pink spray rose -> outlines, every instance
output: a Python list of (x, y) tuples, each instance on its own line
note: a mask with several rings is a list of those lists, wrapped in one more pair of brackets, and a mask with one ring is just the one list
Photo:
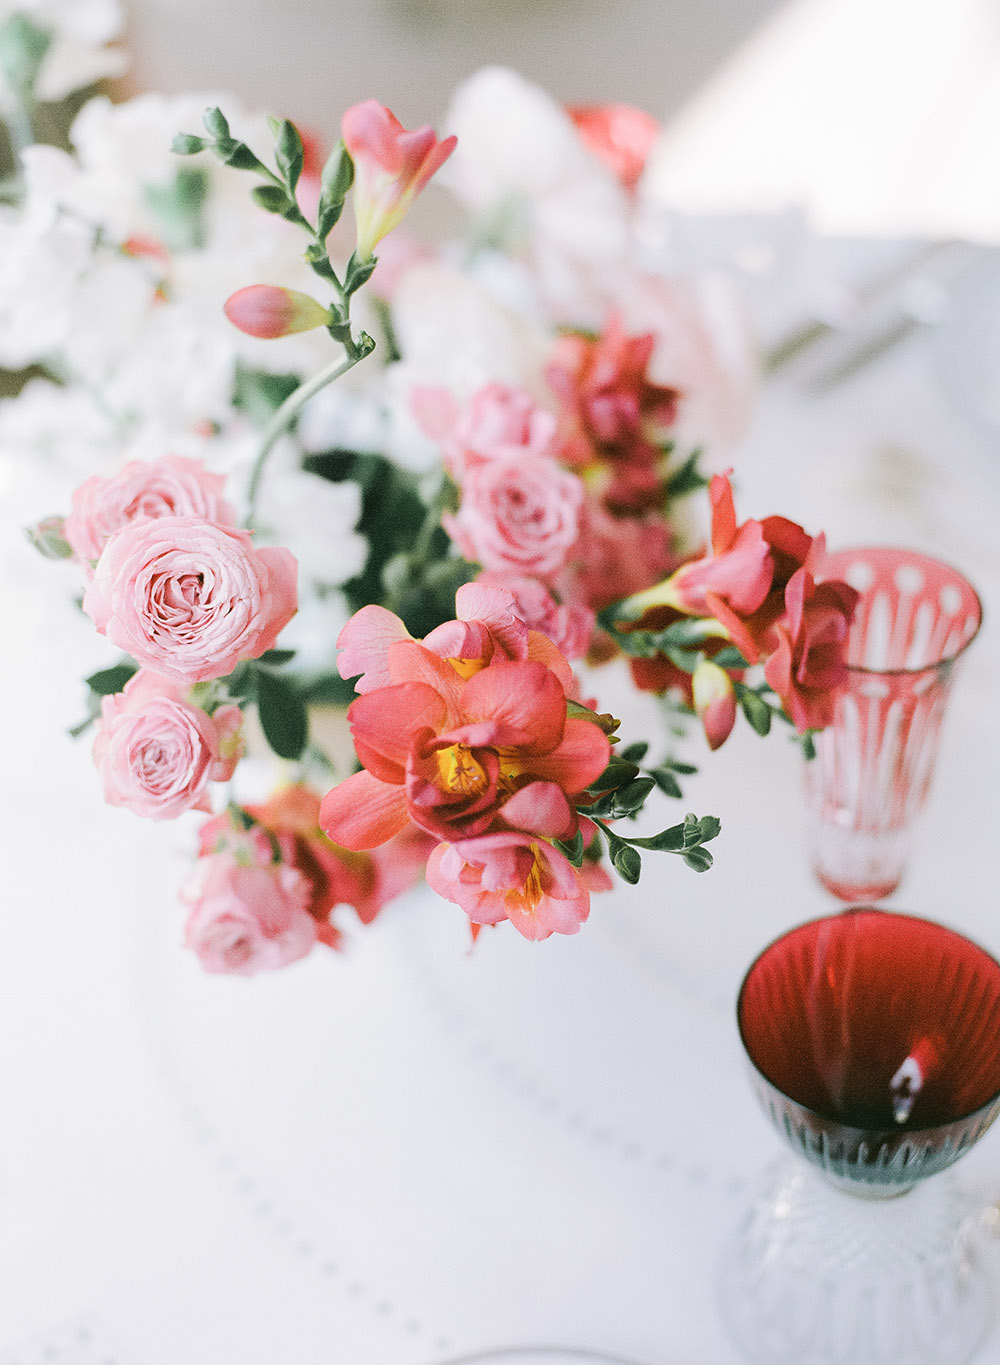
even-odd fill
[(389, 110), (373, 99), (350, 107), (343, 115), (341, 126), (343, 142), (354, 164), (354, 185), (353, 200), (357, 231), (357, 251), (360, 259), (370, 258), (378, 242), (402, 220), (415, 197), (450, 155), (458, 140), (453, 135), (439, 142), (430, 126), (407, 132)]
[(186, 944), (197, 954), (206, 972), (251, 975), (261, 970), (276, 969), (307, 955), (318, 939), (318, 923), (308, 910), (311, 890), (308, 878), (295, 867), (283, 862), (242, 863), (232, 853), (222, 852), (201, 859), (196, 880), (185, 896), (191, 907), (185, 933)]
[(543, 579), (552, 577), (562, 569), (578, 539), (585, 487), (577, 476), (561, 468), (555, 460), (539, 457), (491, 460), (468, 469), (461, 488), (461, 502), (457, 513), (442, 516), (442, 523), (464, 557), (488, 570), (532, 575)]
[(223, 496), (224, 478), (208, 472), (200, 461), (169, 454), (153, 462), (131, 461), (112, 476), (93, 476), (76, 489), (72, 497), (72, 509), (63, 526), (63, 534), (78, 559), (89, 565), (99, 558), (108, 539), (121, 528), (134, 521), (170, 516), (193, 516), (224, 525), (236, 525), (236, 510)]
[(131, 523), (111, 537), (102, 553), (82, 604), (99, 631), (152, 672), (191, 684), (228, 675), (241, 660), (256, 658), (270, 648), (297, 609), (295, 557), (285, 548), (255, 549), (250, 533), (191, 516), (173, 516)]
[(507, 919), (527, 940), (542, 940), (554, 933), (575, 934), (589, 915), (590, 895), (583, 876), (547, 841), (516, 832), (494, 834), (453, 844), (442, 841), (428, 858), (427, 882), (439, 895), (461, 906), (475, 924), (493, 924)]
[(242, 713), (237, 705), (220, 706), (211, 716), (187, 700), (184, 685), (140, 671), (126, 685), (123, 692), (102, 699), (101, 718), (93, 749), (94, 760), (102, 777), (106, 801), (152, 819), (172, 819), (190, 809), (209, 810), (208, 781), (228, 781), (242, 752)]
[(553, 414), (538, 406), (527, 392), (497, 383), (490, 383), (477, 390), (463, 410), (448, 390), (441, 388), (416, 388), (411, 396), (411, 408), (426, 433), (441, 444), (444, 463), (452, 477), (461, 482), (469, 468), (489, 460), (553, 455), (557, 424)]

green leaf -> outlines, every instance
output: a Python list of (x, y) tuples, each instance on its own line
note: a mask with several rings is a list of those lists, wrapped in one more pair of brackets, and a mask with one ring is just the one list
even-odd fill
[(699, 846), (685, 851), (682, 855), (683, 859), (687, 866), (698, 872), (705, 872), (712, 866), (714, 861), (712, 853), (708, 850)]
[(351, 186), (354, 176), (354, 165), (341, 139), (332, 151), (325, 164), (321, 173), (322, 199), (331, 204), (343, 202)]
[(366, 260), (359, 259), (355, 253), (349, 261), (344, 280), (344, 290), (346, 294), (351, 294), (359, 289), (371, 276), (377, 266), (377, 258), (373, 257)]
[(600, 793), (612, 791), (632, 781), (639, 776), (640, 770), (637, 764), (617, 755), (613, 755), (601, 775), (588, 787), (588, 791)]
[(584, 856), (584, 841), (582, 832), (578, 829), (573, 840), (568, 843), (560, 840), (553, 840), (554, 846), (562, 852), (574, 867), (579, 869), (582, 865)]
[(251, 192), (251, 196), (256, 204), (267, 212), (284, 216), (293, 208), (297, 208), (294, 202), (286, 192), (278, 186), (267, 184), (254, 187)]
[(683, 496), (706, 487), (709, 481), (697, 468), (699, 458), (702, 452), (697, 448), (677, 470), (667, 476), (666, 493), (668, 500)]
[(85, 681), (91, 692), (99, 696), (113, 695), (121, 691), (129, 680), (138, 670), (138, 665), (130, 660), (96, 672), (87, 677)]
[(642, 867), (641, 856), (637, 849), (623, 842), (612, 852), (612, 861), (616, 871), (628, 883), (634, 885), (639, 881)]
[(269, 745), (279, 757), (291, 760), (300, 758), (306, 746), (308, 735), (308, 717), (303, 697), (299, 689), (289, 678), (264, 668), (257, 668), (256, 672), (256, 698), (260, 723)]
[(237, 169), (252, 170), (269, 177), (270, 172), (245, 143), (228, 137), (220, 137), (210, 149), (225, 164)]
[(303, 168), (304, 154), (301, 136), (293, 123), (286, 118), (278, 123), (275, 135), (275, 157), (278, 168), (290, 191), (294, 192)]
[(751, 688), (738, 683), (734, 683), (738, 701), (748, 721), (754, 730), (761, 736), (766, 736), (770, 731), (772, 719), (772, 711), (765, 701)]
[(744, 657), (738, 648), (732, 645), (727, 645), (711, 656), (714, 662), (724, 669), (745, 669), (749, 667), (748, 661)]
[(615, 791), (615, 806), (617, 811), (621, 816), (632, 815), (641, 809), (646, 799), (654, 788), (655, 782), (651, 777), (640, 777)]
[(640, 741), (631, 744), (622, 749), (617, 757), (628, 762), (638, 764), (644, 759), (648, 751), (649, 747), (648, 743)]
[(630, 843), (636, 847), (651, 851), (666, 852), (681, 852), (685, 846), (687, 824), (681, 823), (662, 831), (654, 836), (643, 838), (631, 838)]
[(325, 672), (305, 681), (303, 688), (304, 696), (307, 702), (320, 705), (347, 706), (356, 698), (355, 679), (344, 680), (338, 673)]
[(808, 761), (812, 761), (817, 756), (817, 751), (814, 731), (807, 731), (797, 737), (799, 741), (804, 757)]
[(181, 133), (174, 137), (171, 148), (174, 153), (180, 155), (194, 155), (204, 150), (208, 144), (205, 138), (191, 134)]
[(677, 799), (682, 798), (682, 790), (674, 773), (664, 766), (647, 770), (661, 792), (666, 796)]
[(293, 649), (279, 649), (275, 648), (267, 651), (259, 657), (258, 662), (274, 666), (279, 666), (289, 662), (294, 658), (296, 651)]
[(218, 107), (213, 107), (205, 110), (203, 117), (203, 123), (207, 131), (214, 137), (220, 139), (228, 139), (230, 135), (230, 127), (227, 120)]
[(321, 199), (317, 212), (316, 236), (322, 241), (327, 237), (339, 220), (343, 210), (343, 201), (332, 203), (326, 203)]

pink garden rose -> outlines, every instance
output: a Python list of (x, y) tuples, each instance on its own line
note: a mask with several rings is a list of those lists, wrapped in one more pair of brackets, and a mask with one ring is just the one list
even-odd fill
[(497, 383), (489, 383), (476, 391), (465, 408), (461, 408), (448, 390), (441, 388), (416, 388), (411, 397), (411, 407), (426, 433), (441, 444), (444, 463), (452, 477), (461, 482), (470, 468), (487, 461), (553, 455), (557, 422), (553, 414), (538, 406), (527, 392)]
[(493, 924), (508, 919), (525, 938), (533, 940), (547, 939), (552, 933), (575, 934), (589, 915), (590, 897), (584, 878), (557, 849), (543, 839), (534, 839), (519, 832), (499, 833), (456, 843), (439, 843), (427, 862), (427, 882), (439, 895), (459, 905), (475, 924)]
[(278, 635), (297, 610), (295, 557), (285, 548), (255, 549), (250, 533), (191, 516), (173, 516), (131, 523), (111, 537), (102, 553), (82, 604), (100, 632), (152, 672), (191, 683), (227, 676), (241, 660), (255, 658), (274, 646)]
[(142, 816), (155, 819), (172, 819), (190, 809), (210, 810), (207, 786), (210, 781), (228, 781), (242, 753), (242, 713), (237, 705), (220, 706), (211, 716), (187, 700), (184, 685), (140, 671), (129, 681), (123, 692), (103, 698), (100, 723), (92, 752), (103, 782), (105, 798), (110, 804), (123, 806)]
[(457, 513), (443, 515), (442, 523), (463, 557), (491, 571), (522, 573), (548, 580), (563, 568), (578, 539), (585, 488), (579, 478), (548, 458), (536, 457), (491, 460), (468, 469), (461, 485), (461, 501)]
[(402, 220), (415, 197), (450, 155), (458, 140), (452, 136), (439, 141), (430, 126), (408, 132), (387, 108), (373, 99), (350, 107), (343, 115), (341, 126), (343, 142), (354, 164), (353, 202), (357, 229), (357, 254), (362, 259), (370, 258), (378, 242)]
[(185, 896), (191, 907), (185, 931), (185, 943), (197, 954), (206, 972), (251, 975), (261, 970), (277, 969), (308, 954), (318, 939), (318, 924), (308, 909), (311, 893), (309, 879), (295, 867), (283, 862), (240, 863), (231, 853), (221, 852), (201, 859), (196, 880)]
[(72, 497), (72, 509), (63, 526), (63, 534), (77, 558), (89, 566), (99, 558), (108, 539), (119, 530), (134, 521), (170, 516), (193, 516), (225, 525), (236, 525), (236, 510), (223, 496), (224, 478), (208, 472), (199, 460), (169, 455), (153, 462), (131, 461), (113, 476), (93, 476), (76, 489)]

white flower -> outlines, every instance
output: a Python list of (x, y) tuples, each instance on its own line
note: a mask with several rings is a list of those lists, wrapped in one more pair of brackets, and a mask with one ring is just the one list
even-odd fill
[(630, 238), (628, 202), (614, 174), (587, 151), (569, 115), (549, 94), (508, 69), (489, 66), (476, 73), (457, 90), (445, 120), (447, 131), (458, 135), (458, 148), (440, 172), (440, 180), (509, 247), (529, 253), (543, 291), (561, 320), (591, 294), (595, 273), (625, 256)]
[[(124, 16), (120, 0), (0, 0), (0, 25), (21, 14), (34, 25), (52, 36), (41, 63), (35, 93), (42, 101), (60, 101), (68, 95), (105, 77), (122, 74), (128, 64), (124, 50), (104, 46), (121, 33)], [(0, 79), (0, 108), (9, 111), (15, 102), (16, 95)]]

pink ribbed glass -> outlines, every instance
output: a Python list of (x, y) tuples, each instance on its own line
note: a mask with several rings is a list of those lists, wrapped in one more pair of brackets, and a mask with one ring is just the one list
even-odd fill
[(837, 703), (833, 723), (816, 737), (817, 756), (804, 767), (814, 871), (825, 887), (845, 902), (877, 901), (891, 894), (900, 882), (907, 858), (909, 830), (929, 791), (944, 715), (957, 661), (979, 631), (982, 613), (978, 595), (961, 573), (931, 557), (907, 549), (868, 547), (828, 554), (817, 577), (846, 579), (861, 595), (848, 643), (848, 681)]

